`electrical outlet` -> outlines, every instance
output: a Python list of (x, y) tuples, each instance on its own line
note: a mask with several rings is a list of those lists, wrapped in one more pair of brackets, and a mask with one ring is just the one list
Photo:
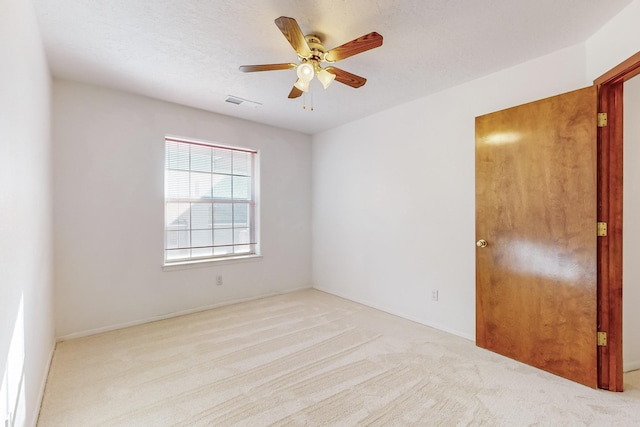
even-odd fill
[(432, 301), (438, 301), (438, 290), (432, 290), (431, 293), (431, 297)]
[(216, 284), (217, 286), (221, 286), (223, 283), (222, 277), (223, 276), (220, 275), (216, 276)]

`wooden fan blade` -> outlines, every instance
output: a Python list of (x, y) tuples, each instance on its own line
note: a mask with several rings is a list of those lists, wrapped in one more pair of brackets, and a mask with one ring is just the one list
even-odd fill
[(280, 64), (274, 64), (252, 65), (244, 65), (239, 67), (239, 70), (243, 72), (256, 72), (263, 71), (280, 70), (284, 70), (293, 69), (297, 67), (297, 65), (293, 63), (282, 63)]
[(294, 86), (293, 87), (291, 91), (288, 96), (288, 98), (296, 98), (301, 96), (303, 92), (303, 91)]
[(326, 61), (333, 62), (344, 59), (371, 49), (381, 46), (383, 42), (383, 37), (375, 31), (362, 36), (335, 48), (327, 52), (325, 58)]
[(297, 53), (302, 57), (308, 58), (311, 54), (310, 49), (305, 39), (305, 37), (295, 19), (282, 16), (275, 20), (275, 23)]
[(367, 82), (366, 78), (361, 77), (338, 68), (331, 66), (325, 68), (325, 70), (335, 75), (336, 76), (335, 80), (346, 85), (350, 86), (354, 88), (358, 88), (362, 86)]

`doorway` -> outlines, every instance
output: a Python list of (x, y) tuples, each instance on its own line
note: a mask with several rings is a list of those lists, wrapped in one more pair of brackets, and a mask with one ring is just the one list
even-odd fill
[[(627, 271), (630, 276), (625, 295), (627, 303), (627, 343), (626, 368), (623, 368), (623, 300), (622, 296), (623, 274), (623, 141), (623, 90), (627, 81), (640, 74), (640, 52), (593, 81), (598, 90), (598, 112), (606, 113), (606, 117), (599, 117), (597, 153), (597, 221), (605, 226), (603, 230), (598, 226), (597, 251), (597, 329), (598, 333), (597, 362), (597, 387), (612, 391), (624, 391), (623, 371), (640, 368), (640, 351), (636, 354), (636, 338), (628, 338), (638, 328), (638, 318), (633, 315), (638, 311), (632, 304), (639, 299), (635, 295), (639, 286), (640, 270), (636, 275), (630, 266)], [(628, 213), (628, 226), (639, 214)], [(629, 93), (634, 92), (637, 82), (630, 82), (628, 88)], [(483, 249), (488, 244), (483, 240), (478, 240), (478, 246)], [(627, 130), (627, 138), (633, 138), (634, 129)], [(640, 237), (626, 237), (630, 241), (640, 242)], [(638, 158), (634, 153), (627, 156), (631, 162)], [(640, 250), (628, 249), (630, 257)], [(631, 124), (639, 121), (635, 118), (627, 120)], [(637, 162), (628, 168), (634, 171)], [(631, 108), (627, 114), (637, 114)], [(640, 191), (634, 194), (640, 200)], [(631, 198), (628, 202), (629, 207), (633, 206)], [(633, 103), (635, 99), (628, 98), (628, 102)], [(634, 231), (631, 225), (629, 233)]]
[(640, 369), (640, 311), (636, 309), (640, 299), (640, 265), (637, 261), (640, 255), (640, 221), (636, 220), (640, 217), (640, 166), (640, 112), (640, 77), (635, 77), (624, 83), (623, 168), (623, 219), (624, 223), (623, 236), (623, 366), (625, 372)]
[(607, 118), (598, 129), (598, 221), (606, 223), (607, 229), (605, 236), (598, 239), (598, 330), (607, 334), (606, 345), (598, 347), (599, 388), (614, 391), (624, 391), (623, 368), (623, 162), (624, 158), (623, 141), (624, 128), (623, 123), (623, 104), (625, 83), (640, 73), (640, 51), (595, 80), (594, 84), (598, 87), (598, 112), (606, 113)]

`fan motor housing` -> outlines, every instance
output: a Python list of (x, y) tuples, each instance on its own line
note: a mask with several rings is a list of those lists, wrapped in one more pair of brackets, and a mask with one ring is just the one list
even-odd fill
[(323, 45), (322, 45), (320, 37), (314, 34), (305, 35), (305, 39), (311, 51), (311, 56), (307, 59), (318, 61), (324, 61), (325, 57), (325, 53), (326, 51)]

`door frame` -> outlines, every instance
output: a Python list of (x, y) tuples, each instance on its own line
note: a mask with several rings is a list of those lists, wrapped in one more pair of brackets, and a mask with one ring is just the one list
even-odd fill
[(606, 222), (608, 230), (607, 237), (598, 237), (598, 331), (607, 332), (607, 346), (598, 347), (598, 388), (614, 391), (623, 391), (622, 304), (622, 288), (623, 188), (623, 83), (640, 73), (640, 52), (634, 55), (598, 78), (594, 82), (598, 89), (598, 111), (607, 113), (607, 126), (598, 128), (597, 163), (597, 217), (599, 222)]

